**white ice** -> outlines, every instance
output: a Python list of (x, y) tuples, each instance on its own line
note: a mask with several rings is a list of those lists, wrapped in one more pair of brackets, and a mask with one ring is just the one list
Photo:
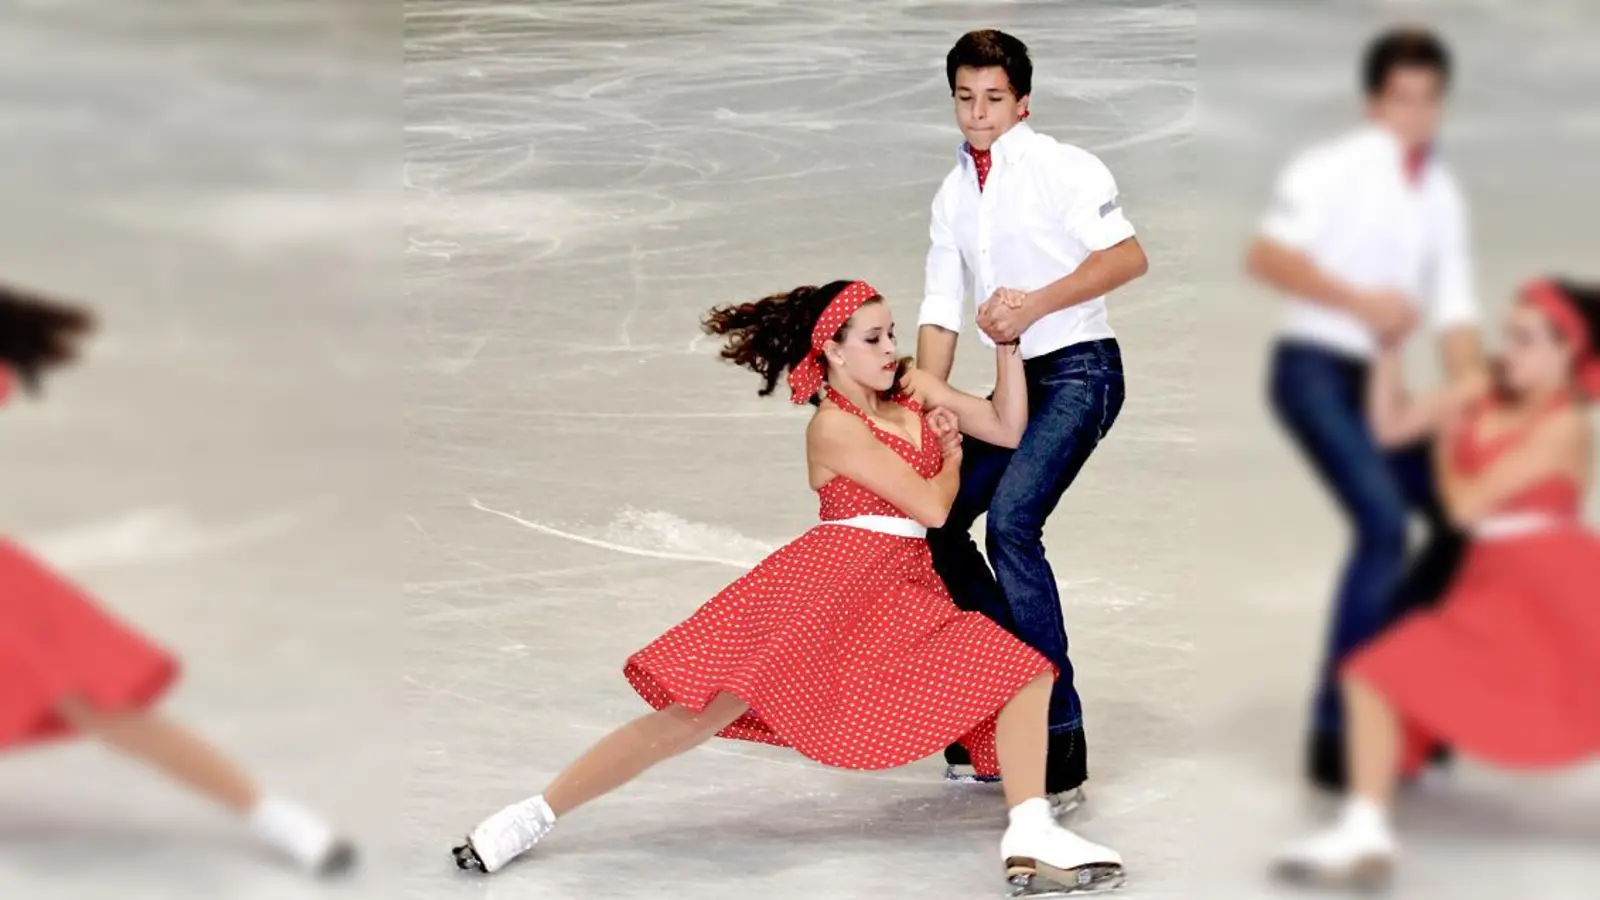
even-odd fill
[[(817, 517), (801, 460), (805, 415), (781, 397), (758, 398), (758, 378), (720, 363), (697, 323), (709, 306), (844, 277), (867, 278), (889, 297), (907, 341), (914, 330), (932, 193), (957, 151), (942, 56), (964, 30), (996, 25), (1026, 36), (1039, 64), (1033, 123), (1105, 156), (1158, 270), (1113, 303), (1133, 379), (1123, 417), (1051, 523), (1049, 537), (1088, 701), (1092, 798), (1075, 825), (1137, 860), (1135, 897), (1184, 897), (1186, 794), (1194, 779), (1189, 694), (1195, 663), (1170, 521), (1184, 517), (1182, 489), (1193, 462), (1189, 346), (1195, 10), (1192, 3), (962, 4), (900, 3), (546, 3), (530, 5), (412, 4), (407, 13), (407, 283), (420, 307), (413, 330), (412, 445), (417, 474), (407, 500), (417, 547), (408, 574), (408, 689), (413, 720), (426, 723), (412, 746), (409, 885), (417, 897), (966, 897), (998, 896), (1004, 805), (997, 790), (946, 787), (937, 759), (883, 774), (827, 770), (787, 751), (716, 741), (571, 817), (537, 856), (482, 881), (451, 870), (448, 845), (486, 813), (534, 791), (605, 730), (645, 711), (619, 674), (624, 659)], [(992, 358), (969, 336), (957, 365), (957, 381), (976, 390), (992, 377)]]

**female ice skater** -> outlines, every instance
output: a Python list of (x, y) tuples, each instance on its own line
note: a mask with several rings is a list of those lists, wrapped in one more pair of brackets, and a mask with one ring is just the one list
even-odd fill
[[(187, 730), (151, 711), (178, 676), (178, 662), (101, 608), (81, 590), (49, 571), (21, 548), (0, 535), (0, 750), (18, 749), (68, 735), (89, 735), (160, 771), (236, 813), (262, 841), (315, 875), (333, 875), (348, 869), (354, 862), (353, 848), (316, 815), (292, 802), (265, 795), (240, 768)], [(76, 358), (77, 342), (91, 330), (91, 319), (84, 311), (0, 286), (0, 403), (4, 402), (14, 382), (37, 397), (45, 375)]]
[(917, 386), (933, 413), (897, 392), (905, 362), (897, 357), (891, 312), (874, 289), (862, 282), (840, 281), (710, 311), (704, 329), (727, 339), (721, 356), (762, 376), (768, 396), (786, 369), (793, 402), (818, 405), (806, 432), (810, 484), (820, 497), (820, 524), (778, 551), (626, 662), (625, 676), (654, 711), (607, 735), (538, 794), (495, 813), (478, 825), (453, 853), (460, 868), (494, 872), (544, 839), (561, 817), (714, 736), (787, 746), (822, 764), (865, 771), (895, 767), (932, 755), (959, 739), (981, 773), (1003, 771), (1010, 824), (1000, 844), (1007, 879), (1023, 888), (1092, 890), (1117, 886), (1123, 878), (1120, 856), (1057, 825), (1045, 792), (1047, 716), (1054, 669), (1047, 660), (979, 613), (959, 612), (932, 567), (925, 531), (943, 522), (958, 489), (961, 430), (995, 445), (1016, 446), (1028, 416), (1022, 361), (1016, 345), (997, 347), (997, 386), (992, 402), (959, 393), (928, 377)]
[(1600, 752), (1600, 540), (1578, 521), (1592, 466), (1591, 435), (1583, 402), (1600, 394), (1600, 288), (1544, 280), (1527, 285), (1507, 321), (1505, 354), (1494, 372), (1492, 396), (1470, 397), (1441, 393), (1409, 402), (1402, 392), (1399, 352), (1386, 352), (1375, 375), (1370, 410), (1378, 439), (1394, 445), (1439, 431), (1437, 470), (1445, 503), (1454, 520), (1473, 536), (1465, 565), (1437, 610), (1415, 613), (1357, 653), (1343, 670), (1352, 784), (1342, 815), (1333, 828), (1289, 848), (1278, 860), (1279, 875), (1302, 883), (1373, 886), (1389, 878), (1397, 852), (1388, 814), (1399, 775), (1418, 769), (1431, 748), (1442, 742), (1507, 769), (1542, 769), (1580, 762)]

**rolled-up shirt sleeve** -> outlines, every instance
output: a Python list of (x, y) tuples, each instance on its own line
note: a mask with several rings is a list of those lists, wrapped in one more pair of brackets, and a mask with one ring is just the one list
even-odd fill
[(1315, 238), (1325, 213), (1323, 195), (1325, 184), (1328, 180), (1322, 160), (1316, 155), (1305, 155), (1291, 162), (1278, 177), (1267, 212), (1262, 219), (1258, 230), (1260, 235), (1294, 250), (1306, 250)]
[(1108, 167), (1096, 156), (1080, 149), (1060, 146), (1060, 158), (1051, 169), (1051, 176), (1057, 183), (1059, 196), (1067, 198), (1064, 213), (1068, 229), (1082, 245), (1092, 252), (1107, 249), (1135, 235), (1135, 230), (1125, 213), (1117, 184)]
[(1459, 326), (1475, 324), (1479, 319), (1478, 303), (1473, 283), (1473, 265), (1471, 253), (1470, 226), (1464, 198), (1452, 183), (1443, 194), (1437, 213), (1437, 226), (1438, 241), (1432, 267), (1429, 303), (1434, 330), (1443, 331)]
[(925, 267), (925, 291), (918, 318), (919, 326), (930, 325), (958, 333), (962, 330), (967, 274), (949, 219), (943, 190), (935, 197), (931, 211), (930, 244)]

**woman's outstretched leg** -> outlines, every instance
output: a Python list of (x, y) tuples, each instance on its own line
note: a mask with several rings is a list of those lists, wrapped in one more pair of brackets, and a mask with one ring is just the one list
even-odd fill
[(458, 867), (493, 872), (534, 847), (553, 827), (557, 818), (624, 785), (652, 767), (704, 743), (745, 713), (749, 707), (733, 695), (720, 694), (698, 714), (675, 704), (631, 721), (609, 733), (554, 779), (543, 793), (509, 806), (485, 820), (469, 836), (466, 843), (453, 849)]
[(1092, 843), (1057, 824), (1045, 791), (1049, 703), (1054, 680), (1046, 673), (1022, 688), (999, 713), (996, 730), (996, 749), (1002, 772), (1010, 823), (1002, 841), (1002, 856), (1008, 880), (1015, 884), (1044, 888), (1059, 886), (1079, 891), (1103, 890), (1118, 887), (1124, 879), (1121, 856), (1113, 850)]
[(1346, 723), (1346, 750), (1352, 785), (1338, 820), (1331, 828), (1290, 848), (1278, 861), (1279, 874), (1293, 881), (1331, 886), (1376, 887), (1389, 880), (1397, 847), (1390, 824), (1390, 810), (1399, 777), (1402, 748), (1401, 723), (1386, 698), (1360, 679), (1346, 678), (1343, 683)]
[(153, 713), (139, 711), (103, 714), (86, 701), (76, 698), (61, 702), (56, 711), (80, 733), (100, 740), (118, 751), (156, 769), (245, 819), (258, 836), (305, 868), (322, 874), (333, 874), (348, 868), (354, 861), (354, 849), (324, 821), (311, 812), (285, 800), (264, 795), (242, 768), (190, 731)]

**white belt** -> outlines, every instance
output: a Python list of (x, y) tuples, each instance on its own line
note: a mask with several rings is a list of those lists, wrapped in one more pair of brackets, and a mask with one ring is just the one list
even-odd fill
[(821, 525), (845, 526), (895, 536), (918, 539), (926, 538), (928, 528), (913, 520), (899, 517), (878, 515), (862, 515), (845, 519), (823, 521)]
[(1567, 518), (1544, 513), (1515, 513), (1490, 517), (1480, 522), (1471, 529), (1472, 536), (1479, 540), (1491, 541), (1508, 539), (1557, 529), (1569, 523)]

